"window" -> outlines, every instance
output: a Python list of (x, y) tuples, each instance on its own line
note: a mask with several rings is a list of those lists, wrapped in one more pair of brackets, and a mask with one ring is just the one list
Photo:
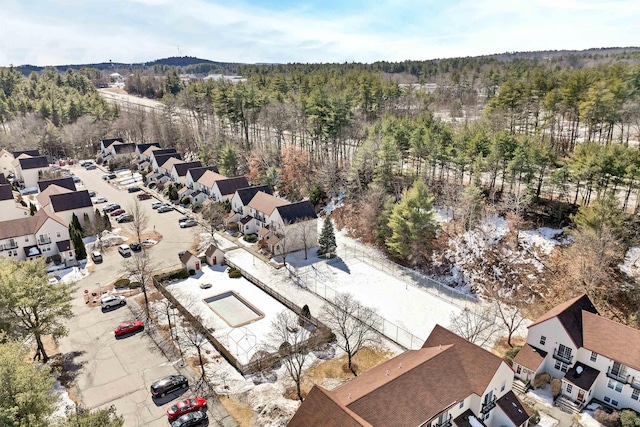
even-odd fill
[(540, 343), (541, 345), (545, 345), (546, 341), (546, 336), (541, 336), (540, 339)]
[(593, 352), (591, 352), (590, 361), (592, 362), (596, 362), (597, 360), (597, 353)]
[(638, 401), (640, 396), (640, 390), (636, 389), (633, 389), (631, 397), (634, 400)]
[(564, 373), (566, 373), (568, 369), (568, 365), (558, 360), (556, 360), (554, 368)]
[(569, 394), (573, 393), (572, 392), (572, 386), (571, 384), (567, 384), (566, 387), (566, 392)]
[(56, 233), (58, 238), (62, 236), (61, 235), (60, 231), (59, 231)]
[[(464, 401), (461, 401), (459, 405), (459, 408), (463, 408), (464, 406)], [(637, 396), (635, 400), (639, 400), (637, 398)], [(636, 391), (638, 390), (633, 390)]]
[(500, 392), (501, 390), (501, 392), (505, 390), (506, 384), (506, 380), (502, 382)]
[(611, 401), (612, 400), (608, 397), (606, 396), (605, 395), (604, 400), (606, 403), (610, 403)]
[(611, 389), (613, 389), (617, 392), (622, 392), (623, 387), (623, 383), (616, 381), (612, 379), (609, 379), (608, 382), (607, 387)]
[(29, 236), (25, 236), (25, 242), (28, 242), (29, 240)]
[(618, 406), (619, 402), (615, 400), (612, 400), (611, 403), (613, 406)]

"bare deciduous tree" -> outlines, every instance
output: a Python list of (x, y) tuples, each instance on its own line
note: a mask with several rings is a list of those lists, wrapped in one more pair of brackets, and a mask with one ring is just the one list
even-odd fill
[(141, 240), (141, 236), (145, 231), (147, 227), (149, 222), (149, 218), (142, 207), (141, 203), (136, 199), (129, 207), (129, 213), (133, 216), (133, 220), (128, 224), (129, 228), (136, 237), (139, 244)]
[(450, 318), (450, 329), (460, 336), (479, 346), (483, 346), (489, 342), (497, 331), (496, 318), (495, 314), (490, 306), (486, 306), (480, 303), (478, 303), (471, 307), (466, 307), (459, 313), (453, 313)]
[(348, 369), (357, 377), (357, 373), (353, 365), (352, 361), (355, 354), (368, 344), (371, 344), (377, 341), (377, 335), (375, 331), (380, 318), (373, 309), (364, 306), (354, 298), (351, 294), (345, 293), (338, 293), (332, 303), (325, 304), (324, 308), (323, 319), (328, 327), (336, 334), (337, 342), (337, 346), (347, 353)]
[[(198, 355), (201, 372), (201, 380), (206, 380), (206, 375), (204, 365), (202, 350), (203, 345), (208, 341), (207, 337), (198, 330), (191, 325), (191, 327), (185, 329), (184, 333), (184, 337), (188, 343), (190, 345), (194, 347)], [(199, 323), (201, 320), (198, 315), (197, 317)]]
[(207, 204), (203, 209), (201, 213), (203, 219), (206, 223), (212, 235), (216, 231), (218, 226), (223, 223), (223, 221), (227, 214), (224, 204), (212, 202)]
[(299, 238), (303, 245), (304, 251), (304, 259), (306, 260), (308, 257), (308, 249), (313, 245), (317, 245), (317, 221), (306, 220), (305, 221), (301, 221), (295, 224), (295, 237)]
[(496, 298), (493, 303), (496, 316), (499, 319), (506, 329), (508, 333), (507, 340), (507, 344), (513, 349), (512, 339), (513, 335), (526, 319), (522, 315), (522, 309), (516, 304), (508, 304), (503, 300)]
[(126, 258), (123, 264), (123, 273), (135, 278), (135, 280), (139, 282), (145, 299), (145, 308), (146, 318), (149, 319), (149, 309), (148, 292), (147, 287), (152, 278), (153, 274), (157, 267), (148, 252), (143, 250), (142, 252), (132, 254), (129, 258)]
[(310, 334), (307, 329), (299, 325), (298, 316), (289, 311), (283, 311), (273, 320), (269, 337), (272, 342), (278, 343), (277, 347), (269, 350), (275, 350), (280, 352), (282, 356), (282, 362), (289, 376), (295, 383), (299, 400), (303, 400), (301, 388), (301, 381), (304, 367), (309, 357), (308, 339)]

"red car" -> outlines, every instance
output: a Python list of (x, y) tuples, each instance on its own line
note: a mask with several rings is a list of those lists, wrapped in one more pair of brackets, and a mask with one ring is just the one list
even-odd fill
[(138, 319), (134, 321), (122, 322), (119, 326), (114, 329), (115, 337), (124, 335), (140, 330), (144, 328), (144, 323)]
[(187, 413), (198, 411), (206, 412), (207, 408), (207, 403), (205, 399), (201, 397), (197, 397), (192, 399), (186, 399), (175, 404), (170, 407), (167, 411), (167, 415), (170, 422), (175, 420), (181, 416)]
[(114, 216), (114, 217), (119, 215), (125, 213), (125, 210), (123, 209), (118, 209), (116, 210), (111, 212), (110, 215), (110, 216)]
[(151, 199), (152, 197), (152, 195), (148, 193), (143, 193), (141, 194), (140, 194), (136, 197), (140, 200), (144, 200)]

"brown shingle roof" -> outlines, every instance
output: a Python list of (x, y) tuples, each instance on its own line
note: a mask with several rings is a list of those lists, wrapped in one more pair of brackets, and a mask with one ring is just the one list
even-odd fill
[(582, 311), (585, 310), (589, 312), (598, 314), (597, 310), (585, 293), (553, 308), (539, 318), (527, 328), (529, 328), (555, 317), (559, 320), (576, 346), (583, 347), (582, 320)]
[(60, 186), (56, 184), (53, 184), (46, 187), (41, 193), (36, 196), (36, 199), (42, 208), (50, 204), (50, 197), (53, 195), (67, 193), (71, 192), (71, 190)]
[(46, 221), (50, 218), (64, 226), (67, 225), (58, 216), (43, 209), (39, 209), (33, 216), (29, 216), (22, 218), (3, 221), (0, 230), (0, 239), (5, 239), (19, 237), (27, 235), (35, 235)]
[(640, 370), (640, 331), (631, 327), (618, 323), (587, 311), (582, 311), (582, 321), (584, 341), (583, 347), (587, 349), (607, 357), (634, 369)]
[(542, 362), (548, 353), (532, 346), (526, 343), (520, 350), (514, 359), (514, 362), (531, 370), (535, 372)]
[(185, 162), (183, 160), (175, 157), (171, 157), (162, 163), (162, 164), (158, 163), (158, 166), (168, 171), (171, 171), (175, 165)]
[(218, 249), (218, 247), (214, 244), (210, 244), (207, 248), (205, 252), (205, 256), (209, 257), (213, 255)]
[(261, 191), (254, 196), (247, 206), (265, 214), (268, 216), (274, 211), (276, 207), (286, 205), (290, 203), (287, 201)]
[(202, 175), (197, 181), (200, 184), (208, 188), (214, 187), (213, 186), (216, 181), (226, 179), (226, 177), (210, 170), (206, 170)]
[(288, 424), (288, 427), (369, 427), (371, 425), (347, 408), (334, 400), (332, 393), (319, 386), (314, 385), (302, 405)]
[(510, 391), (496, 401), (496, 403), (513, 423), (515, 426), (519, 426), (526, 422), (531, 416), (531, 415), (515, 395), (513, 391)]
[(180, 256), (180, 260), (183, 264), (187, 264), (187, 263), (192, 257), (196, 257), (196, 256), (191, 250), (187, 250)]

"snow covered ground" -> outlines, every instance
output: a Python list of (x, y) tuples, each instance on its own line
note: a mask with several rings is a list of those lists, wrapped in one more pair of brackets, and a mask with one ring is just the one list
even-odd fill
[(631, 247), (627, 252), (624, 260), (622, 264), (620, 264), (620, 270), (629, 276), (638, 280), (640, 279), (640, 247)]

